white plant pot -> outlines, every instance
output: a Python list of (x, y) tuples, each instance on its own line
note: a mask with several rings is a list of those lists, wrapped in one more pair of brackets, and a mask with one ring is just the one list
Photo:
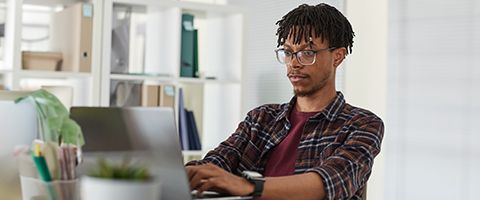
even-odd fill
[(116, 180), (99, 178), (84, 176), (81, 180), (81, 196), (82, 200), (105, 200), (109, 199), (122, 200), (160, 200), (160, 183), (156, 181), (140, 182), (136, 181)]

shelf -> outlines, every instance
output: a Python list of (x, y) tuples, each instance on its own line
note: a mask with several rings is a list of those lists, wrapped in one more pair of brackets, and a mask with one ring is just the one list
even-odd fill
[(5, 69), (0, 69), (0, 74), (5, 74), (13, 72), (11, 71), (13, 70)]
[(200, 150), (185, 150), (183, 151), (182, 152), (183, 156), (204, 156), (205, 153), (207, 153)]
[(119, 80), (145, 80), (152, 81), (169, 82), (173, 82), (174, 80), (171, 76), (167, 75), (157, 75), (139, 74), (111, 74), (110, 77), (110, 79)]
[(111, 0), (115, 3), (129, 4), (138, 5), (149, 5), (156, 6), (177, 8), (190, 10), (203, 11), (222, 13), (228, 14), (237, 13), (241, 13), (245, 10), (243, 7), (228, 5), (224, 5), (204, 3), (193, 2), (173, 0), (166, 0), (162, 1), (154, 0)]
[(240, 80), (221, 80), (211, 79), (189, 78), (174, 78), (167, 75), (142, 75), (122, 74), (111, 74), (109, 79), (120, 80), (140, 80), (149, 81), (170, 82), (175, 82), (187, 84), (240, 84)]
[(22, 78), (90, 78), (92, 77), (90, 73), (80, 72), (73, 72), (53, 71), (49, 71), (29, 70), (21, 70), (18, 72), (18, 76)]
[(226, 80), (218, 79), (220, 80), (214, 79), (209, 79), (191, 78), (180, 78), (179, 77), (178, 82), (182, 83), (203, 84), (238, 84), (242, 83), (238, 80)]
[(25, 4), (36, 5), (47, 6), (64, 5), (68, 5), (73, 4), (80, 1), (76, 0), (24, 0), (23, 3)]
[(228, 5), (222, 5), (203, 3), (190, 2), (182, 1), (175, 1), (171, 4), (174, 6), (179, 7), (183, 9), (196, 10), (206, 11), (224, 13), (229, 14), (236, 13), (240, 13), (244, 12), (244, 8), (243, 7)]

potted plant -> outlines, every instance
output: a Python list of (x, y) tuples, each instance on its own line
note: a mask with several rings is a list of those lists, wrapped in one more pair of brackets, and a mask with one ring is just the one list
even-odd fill
[(114, 199), (119, 200), (135, 200), (139, 199), (146, 200), (156, 200), (160, 199), (160, 184), (151, 176), (147, 167), (139, 164), (132, 164), (129, 159), (125, 159), (119, 163), (108, 161), (102, 158), (98, 160), (96, 168), (89, 172), (87, 176), (82, 177), (81, 184), (81, 195), (83, 199), (92, 200)]
[(69, 112), (63, 104), (52, 94), (43, 89), (39, 89), (26, 96), (16, 99), (14, 103), (27, 102), (33, 104), (37, 112), (39, 132), (38, 138), (46, 142), (53, 142), (59, 144), (63, 143), (68, 144), (73, 144), (80, 148), (84, 143), (83, 135), (80, 127), (74, 120), (70, 119), (70, 115)]

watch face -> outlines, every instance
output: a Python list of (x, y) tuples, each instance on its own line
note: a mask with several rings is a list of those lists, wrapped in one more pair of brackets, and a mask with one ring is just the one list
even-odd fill
[(243, 171), (243, 172), (247, 177), (256, 178), (263, 178), (263, 174), (262, 176), (260, 173), (253, 171)]

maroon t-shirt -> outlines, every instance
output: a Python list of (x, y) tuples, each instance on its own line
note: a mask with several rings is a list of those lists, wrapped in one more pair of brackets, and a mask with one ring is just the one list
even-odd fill
[(265, 177), (293, 175), (295, 168), (295, 162), (297, 158), (297, 151), (305, 123), (309, 118), (320, 112), (299, 112), (294, 108), (291, 112), (289, 118), (291, 124), (291, 128), (287, 136), (283, 140), (280, 144), (273, 149), (265, 167), (264, 176)]

